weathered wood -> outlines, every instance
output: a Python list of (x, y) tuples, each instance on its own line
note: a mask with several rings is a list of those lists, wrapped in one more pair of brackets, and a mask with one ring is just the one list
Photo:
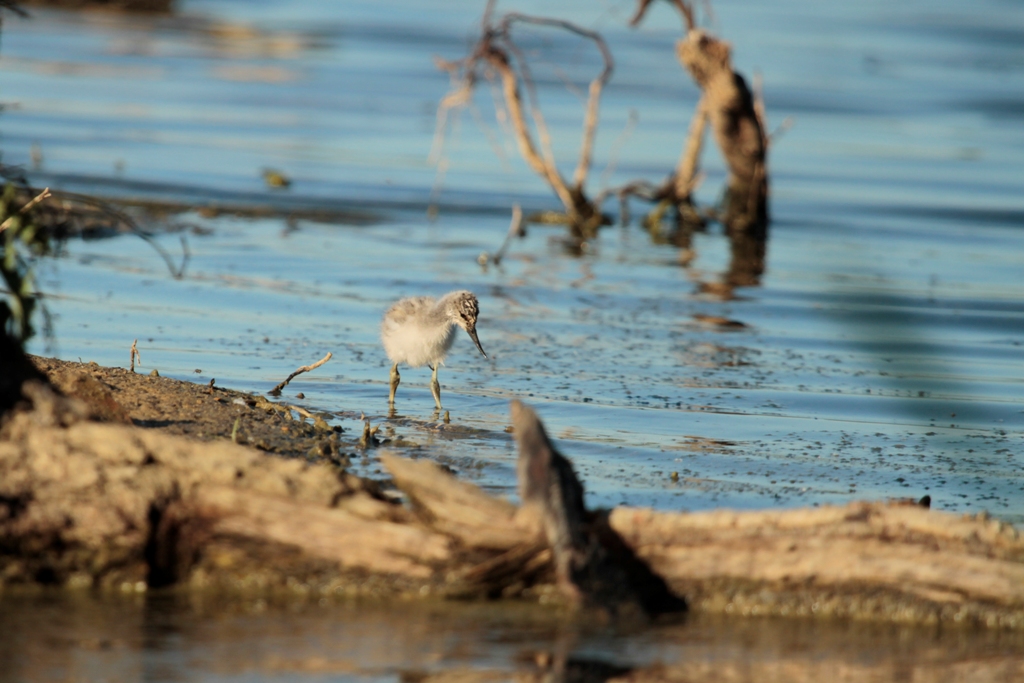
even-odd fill
[(537, 530), (529, 523), (516, 518), (517, 509), (512, 503), (488, 495), (472, 484), (460, 481), (430, 460), (408, 460), (383, 451), (379, 456), (381, 462), (392, 476), (397, 487), (408, 496), (414, 508), (431, 527), (454, 537), (468, 547), (505, 550), (535, 542)]
[[(676, 589), (705, 603), (706, 608), (724, 609), (728, 602), (722, 591), (753, 595), (756, 586), (774, 591), (765, 605), (742, 597), (747, 610), (772, 612), (784, 602), (790, 610), (871, 616), (878, 611), (889, 618), (940, 620), (943, 614), (967, 616), (978, 621), (1024, 625), (1024, 542), (1013, 526), (981, 516), (958, 517), (913, 505), (857, 502), (842, 507), (759, 512), (718, 511), (684, 514), (622, 508), (612, 511), (609, 523), (635, 551)], [(884, 592), (886, 600), (874, 600)]]
[(875, 503), (785, 511), (715, 511), (685, 514), (626, 508), (594, 513), (583, 508), (583, 492), (569, 462), (557, 453), (532, 409), (514, 403), (513, 420), (523, 459), (522, 508), (492, 497), (425, 460), (409, 461), (384, 453), (382, 459), (412, 504), (411, 510), (377, 494), (375, 486), (328, 465), (276, 458), (229, 442), (202, 443), (121, 424), (84, 421), (85, 410), (39, 383), (27, 386), (36, 410), (8, 418), (0, 445), (0, 585), (37, 584), (130, 588), (180, 585), (273, 589), (297, 586), (326, 591), (497, 596), (544, 594), (556, 582), (581, 601), (620, 616), (637, 604), (647, 614), (665, 611), (673, 592), (700, 609), (755, 614), (837, 615), (876, 619), (975, 623), (1024, 629), (1024, 541), (1012, 526), (981, 516), (957, 516), (910, 505)]
[(434, 567), (451, 559), (449, 539), (416, 526), (377, 519), (366, 519), (342, 509), (323, 508), (227, 487), (203, 487), (197, 493), (196, 502), (204, 508), (204, 513), (217, 518), (210, 531), (214, 534), (231, 534), (253, 539), (292, 545), (313, 557), (337, 562), (339, 567), (395, 574), (424, 579), (431, 577)]
[(570, 599), (587, 606), (600, 608), (615, 616), (630, 614), (652, 616), (663, 613), (686, 610), (685, 602), (670, 592), (664, 582), (650, 571), (600, 518), (596, 518), (586, 510), (583, 489), (569, 461), (554, 448), (534, 410), (516, 399), (511, 404), (511, 415), (519, 453), (517, 468), (520, 497), (524, 509), (534, 508), (538, 510), (553, 557), (559, 586)]
[(768, 181), (766, 167), (767, 140), (755, 108), (754, 98), (744, 78), (732, 68), (729, 44), (699, 29), (689, 31), (684, 39), (677, 42), (677, 57), (703, 92), (704, 109), (708, 114), (716, 141), (729, 168), (730, 176), (723, 222), (730, 231), (762, 233), (767, 227), (767, 214)]
[[(0, 585), (26, 583), (117, 586), (142, 582), (153, 587), (192, 581), (195, 570), (237, 578), (259, 572), (262, 583), (279, 584), (309, 576), (330, 577), (354, 571), (423, 582), (451, 559), (451, 538), (417, 524), (410, 512), (376, 497), (372, 486), (328, 466), (266, 456), (255, 450), (227, 442), (201, 443), (123, 425), (80, 421), (65, 427), (49, 416), (44, 390), (35, 397), (37, 412), (19, 415), (7, 424), (8, 439), (0, 443)], [(288, 560), (274, 567), (274, 556)], [(212, 560), (212, 548), (220, 559)]]

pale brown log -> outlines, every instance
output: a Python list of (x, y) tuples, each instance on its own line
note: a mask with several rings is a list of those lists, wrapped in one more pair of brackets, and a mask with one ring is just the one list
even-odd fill
[[(914, 506), (879, 503), (854, 503), (841, 507), (759, 512), (717, 511), (687, 514), (620, 508), (611, 513), (609, 522), (635, 552), (673, 587), (688, 595), (703, 594), (705, 603), (722, 607), (729, 601), (719, 593), (730, 585), (763, 586), (794, 596), (847, 596), (829, 608), (837, 613), (867, 616), (858, 612), (886, 612), (905, 597), (914, 603), (901, 607), (909, 618), (936, 618), (936, 611), (963, 612), (973, 619), (1006, 625), (1024, 625), (1024, 542), (1012, 526), (983, 517), (960, 517)], [(863, 607), (856, 596), (870, 596), (881, 591), (889, 596), (886, 600)]]
[(431, 461), (406, 459), (384, 452), (379, 459), (392, 476), (396, 484), (409, 498), (431, 527), (455, 537), (467, 546), (503, 550), (534, 542), (537, 530), (516, 518), (517, 508), (511, 503), (488, 495), (472, 484), (458, 480)]
[[(476, 594), (500, 594), (505, 588), (548, 580), (553, 555), (538, 545), (538, 519), (425, 461), (409, 461), (384, 453), (382, 460), (413, 504), (413, 512), (379, 497), (371, 484), (328, 466), (280, 459), (231, 443), (201, 443), (124, 425), (89, 422), (42, 385), (33, 385), (35, 410), (9, 418), (0, 445), (0, 584), (35, 583), (83, 586), (208, 585), (222, 575), (229, 585), (255, 575), (254, 585), (281, 585), (290, 580), (333, 582), (347, 579), (346, 590), (372, 581), (384, 591), (427, 589), (448, 578), (477, 586)], [(583, 524), (564, 533), (572, 557), (573, 537), (583, 533), (584, 556), (597, 537), (605, 560), (624, 569), (623, 581), (633, 584), (638, 575), (628, 562), (634, 555), (697, 608), (756, 614), (832, 614), (856, 617), (941, 622), (966, 621), (1024, 629), (1024, 541), (1014, 527), (982, 515), (962, 516), (894, 503), (854, 503), (814, 509), (677, 513), (628, 508), (566, 516), (560, 523)], [(533, 412), (520, 411), (515, 427), (522, 447), (557, 455)], [(560, 482), (540, 477), (541, 489), (524, 489), (524, 499), (565, 489)], [(573, 585), (586, 587), (589, 580), (574, 568)], [(639, 599), (649, 608), (652, 594), (640, 592)], [(378, 577), (397, 577), (399, 584), (382, 583)]]
[(380, 520), (367, 520), (342, 509), (324, 508), (296, 503), (285, 499), (224, 487), (204, 487), (197, 491), (196, 502), (203, 507), (204, 514), (216, 516), (216, 520), (211, 529), (211, 534), (233, 534), (261, 541), (293, 545), (311, 557), (335, 561), (339, 567), (425, 579), (432, 574), (432, 566), (451, 560), (450, 541), (446, 537), (412, 525)]

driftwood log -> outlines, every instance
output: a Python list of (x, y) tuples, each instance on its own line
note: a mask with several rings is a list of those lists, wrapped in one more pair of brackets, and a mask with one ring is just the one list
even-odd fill
[(582, 507), (582, 489), (568, 461), (553, 448), (533, 410), (515, 403), (513, 421), (521, 452), (521, 508), (460, 481), (429, 461), (380, 455), (407, 502), (400, 505), (372, 484), (331, 465), (276, 458), (230, 442), (200, 443), (122, 424), (87, 421), (73, 400), (58, 396), (43, 384), (29, 382), (25, 389), (36, 409), (8, 417), (0, 444), (0, 591), (32, 584), (136, 591), (166, 586), (215, 587), (239, 592), (285, 590), (319, 595), (402, 594), (474, 597), (517, 596), (597, 607), (612, 618), (677, 611), (686, 603), (696, 609), (747, 614), (837, 615), (923, 622), (970, 621), (995, 626), (1024, 628), (1024, 542), (1011, 526), (984, 516), (956, 516), (905, 504), (865, 503), (790, 511), (673, 513), (631, 508), (591, 512)]

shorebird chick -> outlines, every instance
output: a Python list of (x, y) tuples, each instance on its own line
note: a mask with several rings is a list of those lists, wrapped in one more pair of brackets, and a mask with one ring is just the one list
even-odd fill
[(454, 341), (456, 325), (468, 333), (483, 356), (487, 357), (475, 332), (479, 308), (477, 299), (470, 291), (452, 291), (439, 299), (431, 297), (410, 297), (399, 300), (386, 311), (381, 325), (381, 337), (386, 353), (393, 364), (390, 375), (389, 405), (393, 406), (400, 377), (398, 370), (399, 363), (405, 363), (413, 367), (429, 366), (433, 370), (431, 389), (438, 410), (441, 410), (440, 387), (437, 377), (438, 368), (446, 356)]

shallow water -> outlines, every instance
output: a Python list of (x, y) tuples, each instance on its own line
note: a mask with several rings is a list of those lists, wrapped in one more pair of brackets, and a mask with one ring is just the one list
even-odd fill
[(98, 600), (82, 595), (7, 602), (12, 609), (0, 612), (0, 653), (6, 663), (0, 679), (7, 681), (281, 681), (308, 680), (422, 681), (428, 675), (459, 681), (542, 680), (538, 662), (566, 659), (569, 680), (598, 682), (628, 674), (635, 680), (725, 681), (876, 681), (917, 680), (979, 683), (1016, 681), (1024, 671), (1022, 634), (881, 625), (756, 618), (745, 620), (698, 617), (632, 632), (566, 621), (539, 607), (505, 605), (502, 609), (468, 604), (267, 603), (263, 601), (227, 606), (195, 597), (189, 601), (167, 596)]
[[(224, 2), (183, 1), (172, 18), (34, 10), (34, 20), (5, 20), (0, 63), (3, 162), (24, 165), (35, 183), (126, 200), (173, 202), (188, 210), (148, 219), (166, 251), (179, 255), (184, 234), (190, 255), (184, 279), (172, 279), (157, 253), (135, 236), (73, 242), (42, 274), (60, 357), (126, 366), (130, 342), (138, 337), (143, 371), (264, 392), (297, 368), (333, 351), (331, 363), (292, 382), (284, 399), (334, 413), (345, 429), (357, 430), (363, 412), (407, 453), (436, 458), (501, 494), (514, 492), (514, 454), (506, 402), (516, 396), (533, 404), (585, 479), (591, 505), (651, 505), (665, 509), (792, 506), (930, 494), (936, 508), (1023, 520), (1024, 345), (1024, 99), (1024, 5), (1008, 2), (715, 2), (716, 30), (733, 42), (739, 70), (762, 72), (770, 122), (795, 121), (772, 149), (772, 224), (761, 276), (736, 258), (718, 229), (694, 237), (692, 261), (636, 226), (606, 229), (582, 257), (566, 253), (554, 228), (533, 228), (498, 267), (478, 266), (477, 255), (501, 244), (515, 200), (534, 210), (556, 204), (499, 132), (485, 87), (449, 137), (443, 183), (429, 161), (436, 105), (449, 85), (431, 58), (463, 56), (478, 23), (481, 2)], [(403, 671), (464, 667), (522, 671), (516, 652), (550, 649), (568, 637), (567, 652), (625, 666), (692, 661), (716, 671), (761, 663), (746, 680), (781, 680), (792, 663), (827, 662), (817, 680), (856, 669), (864, 680), (890, 680), (925, 662), (957, 681), (1019, 644), (992, 635), (788, 622), (703, 621), (636, 634), (566, 636), (545, 617), (448, 606), (441, 615), (332, 607), (245, 613), (151, 603), (49, 603), (43, 600), (0, 609), (0, 644), (15, 679), (243, 680), (308, 676), (394, 680)], [(562, 15), (604, 32), (618, 63), (606, 95), (591, 190), (639, 177), (658, 181), (674, 166), (697, 94), (671, 55), (679, 24), (665, 3), (636, 32), (623, 28), (631, 2), (560, 2)], [(480, 295), (485, 361), (462, 335), (440, 374), (450, 426), (433, 417), (427, 370), (404, 370), (397, 419), (386, 419), (388, 364), (376, 336), (380, 315), (392, 299), (411, 294), (438, 294), (465, 287)], [(532, 37), (529, 43), (559, 159), (570, 169), (578, 138), (579, 99), (561, 83), (585, 84), (596, 64), (590, 47)], [(725, 174), (709, 143), (700, 200), (714, 202)], [(269, 190), (260, 178), (262, 168), (280, 169), (294, 181), (289, 190)], [(209, 205), (268, 210), (273, 217), (249, 218), (200, 210)], [(744, 282), (729, 299), (715, 294), (726, 279)], [(442, 204), (436, 221), (426, 216), (432, 196)], [(542, 3), (524, 1), (513, 8), (537, 12)], [(359, 469), (378, 470), (372, 451)], [(1012, 657), (1001, 679), (1014, 681)]]

